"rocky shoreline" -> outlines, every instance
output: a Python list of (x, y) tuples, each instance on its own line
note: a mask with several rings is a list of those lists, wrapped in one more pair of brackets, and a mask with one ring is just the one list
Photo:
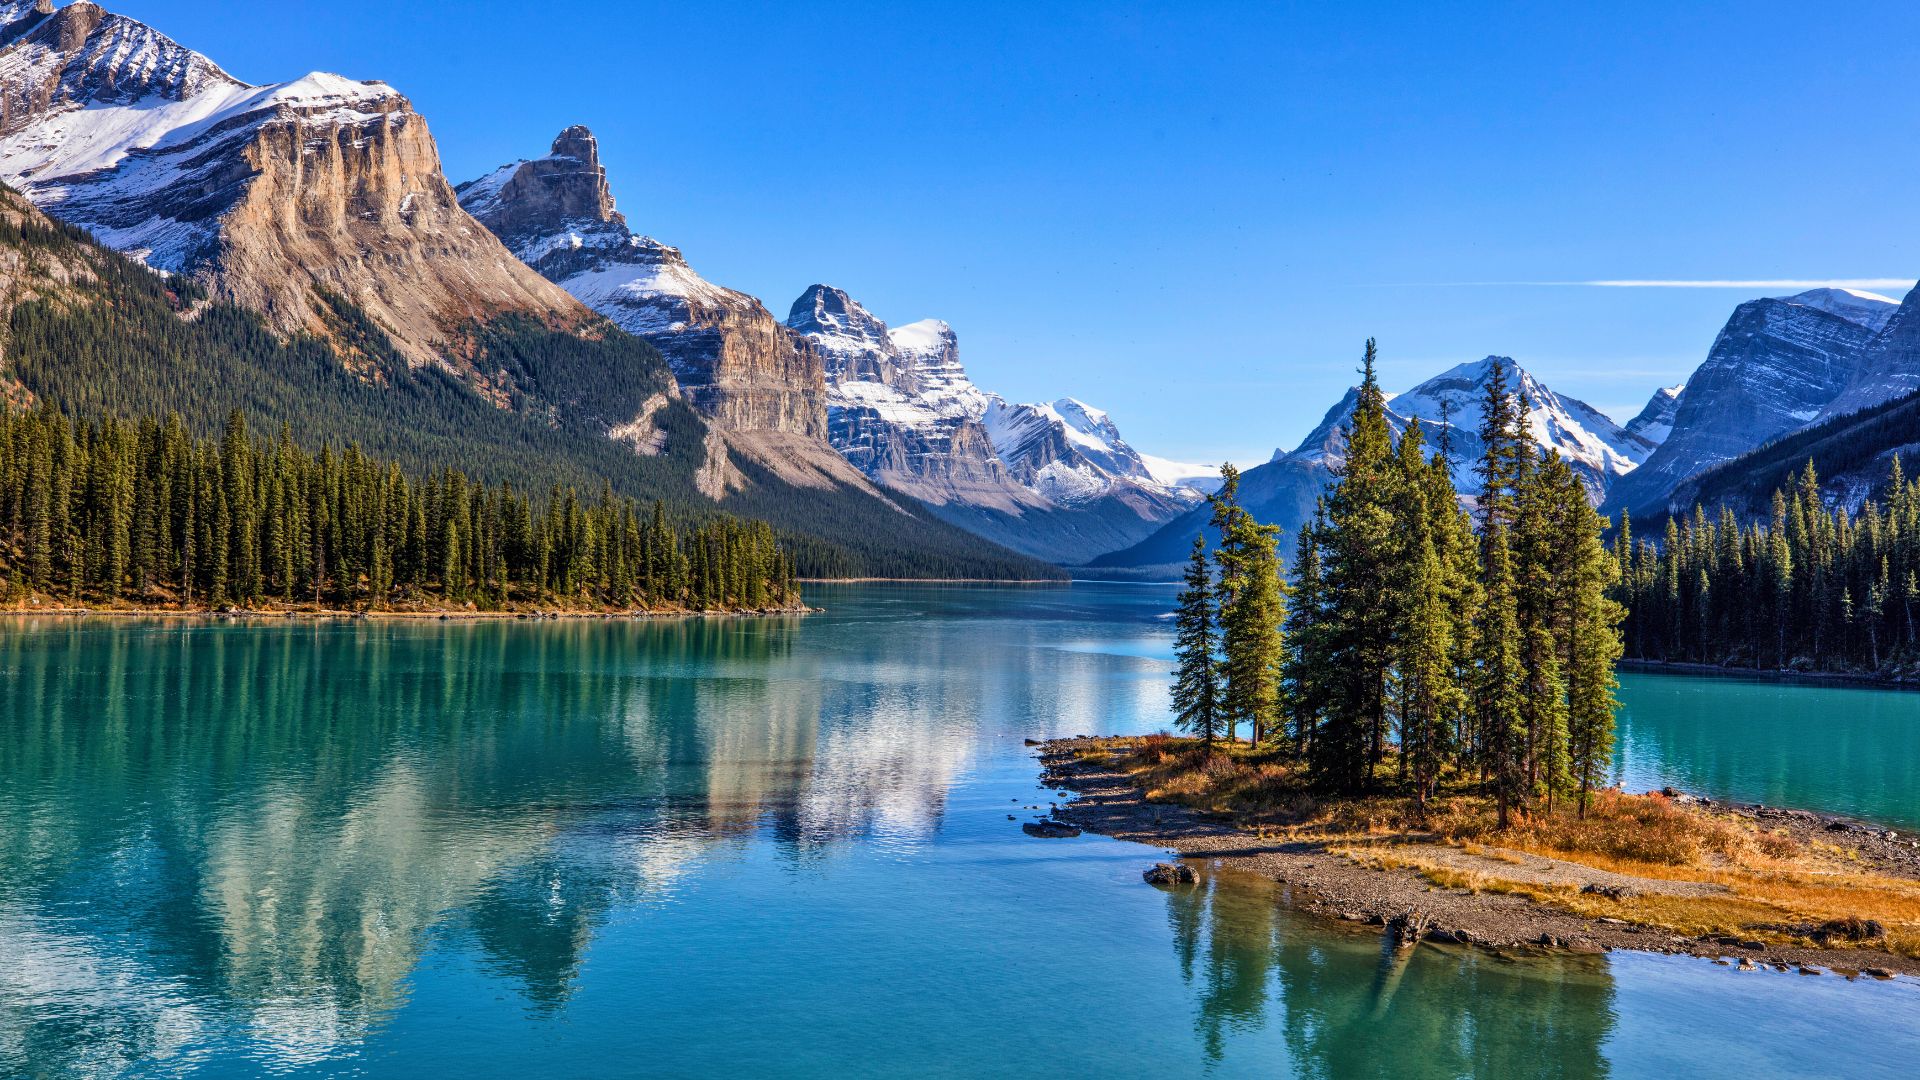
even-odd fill
[[(1346, 923), (1377, 925), (1405, 946), (1423, 940), (1474, 945), (1499, 952), (1558, 951), (1593, 954), (1619, 949), (1698, 956), (1743, 969), (1765, 966), (1812, 975), (1829, 972), (1848, 977), (1920, 976), (1920, 961), (1865, 944), (1815, 948), (1786, 947), (1728, 936), (1687, 937), (1617, 919), (1588, 919), (1515, 894), (1439, 887), (1411, 869), (1369, 867), (1332, 851), (1321, 840), (1269, 839), (1235, 827), (1229, 820), (1176, 804), (1149, 802), (1128, 775), (1078, 754), (1099, 740), (1078, 737), (1038, 744), (1044, 784), (1075, 796), (1053, 809), (1052, 820), (1088, 832), (1157, 846), (1178, 857), (1255, 873), (1282, 884), (1281, 897), (1299, 909)], [(1798, 838), (1844, 839), (1873, 870), (1920, 880), (1920, 841), (1877, 826), (1803, 811), (1713, 803), (1680, 795), (1676, 799), (1766, 821), (1770, 828), (1786, 828)], [(1583, 887), (1593, 892), (1624, 886), (1595, 879)]]

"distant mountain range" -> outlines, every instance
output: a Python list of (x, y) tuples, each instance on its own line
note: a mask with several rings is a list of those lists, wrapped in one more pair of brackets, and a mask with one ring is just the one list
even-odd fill
[[(1169, 461), (1134, 449), (1110, 416), (1076, 397), (1022, 404), (973, 384), (952, 326), (933, 318), (892, 327), (843, 290), (816, 283), (778, 316), (762, 300), (704, 279), (677, 248), (637, 232), (615, 206), (595, 135), (582, 126), (564, 129), (543, 154), (450, 186), (425, 119), (390, 85), (321, 73), (253, 86), (147, 25), (86, 1), (0, 0), (0, 181), (20, 194), (3, 208), (16, 233), (0, 238), (1, 312), (15, 324), (0, 363), (0, 393), (12, 405), (46, 401), (77, 409), (177, 409), (204, 428), (241, 405), (311, 441), (360, 440), (409, 465), (462, 464), (487, 479), (608, 485), (694, 516), (720, 509), (770, 520), (819, 574), (1058, 576), (1057, 565), (1122, 576), (1164, 575), (1203, 528), (1214, 467)], [(1835, 288), (1740, 303), (1687, 382), (1657, 391), (1624, 426), (1512, 365), (1534, 442), (1569, 459), (1602, 509), (1652, 519), (1705, 501), (1756, 512), (1777, 480), (1812, 458), (1836, 501), (1869, 498), (1894, 454), (1920, 450), (1920, 304)], [(1349, 392), (1299, 444), (1242, 475), (1242, 497), (1259, 516), (1296, 531), (1339, 466), (1354, 399)], [(1457, 365), (1389, 399), (1396, 434), (1416, 419), (1454, 454), (1456, 483), (1470, 500), (1488, 358)], [(164, 276), (128, 279), (94, 242)], [(79, 347), (40, 348), (53, 323)], [(53, 239), (46, 217), (86, 231)]]
[(1201, 498), (1191, 484), (1200, 467), (1161, 463), (1164, 482), (1101, 412), (1072, 399), (1037, 405), (1014, 404), (974, 387), (960, 364), (957, 337), (947, 323), (927, 319), (892, 329), (840, 289), (813, 285), (794, 302), (783, 325), (754, 297), (713, 284), (691, 269), (678, 249), (632, 232), (611, 196), (594, 135), (578, 126), (560, 133), (545, 156), (506, 165), (458, 188), (460, 203), (525, 262), (615, 324), (650, 341), (668, 358), (685, 393), (723, 423), (732, 446), (752, 446), (759, 459), (796, 482), (845, 471), (922, 502), (937, 516), (1022, 553), (1057, 563), (1076, 563), (1134, 542)]
[[(1028, 407), (971, 391), (950, 332), (919, 323), (882, 342), (920, 409), (937, 409), (939, 366), (946, 362), (973, 427), (931, 432), (916, 418), (885, 434), (900, 403), (868, 410), (864, 428), (852, 422), (861, 395), (889, 385), (836, 367), (833, 380), (814, 337), (777, 319), (758, 299), (702, 279), (676, 248), (634, 232), (615, 208), (593, 133), (569, 127), (542, 157), (505, 166), (454, 190), (424, 120), (392, 86), (322, 73), (253, 87), (151, 27), (86, 1), (0, 2), (0, 178), (43, 211), (217, 302), (253, 312), (284, 339), (324, 342), (342, 369), (398, 389), (431, 371), (450, 377), (479, 400), (506, 411), (588, 426), (637, 456), (689, 462), (691, 496), (874, 555), (892, 548), (979, 549), (971, 575), (997, 558), (1018, 577), (1052, 573), (952, 530), (955, 525), (1049, 562), (1078, 561), (1137, 539), (1199, 498), (1188, 482), (1200, 469), (1138, 456), (1098, 412), (1068, 401)], [(578, 367), (611, 336), (632, 334), (666, 361), (660, 378)], [(93, 371), (102, 399), (118, 399), (139, 372)], [(503, 348), (506, 332), (543, 334), (538, 355)], [(371, 436), (298, 426), (316, 440)], [(15, 399), (47, 398), (18, 378)], [(700, 419), (690, 427), (671, 418), (688, 405)], [(378, 370), (386, 354), (403, 362), (398, 372)]]
[[(1396, 441), (1417, 418), (1430, 445), (1450, 452), (1456, 486), (1469, 499), (1480, 487), (1473, 467), (1483, 449), (1478, 433), (1488, 381), (1496, 360), (1505, 367), (1507, 383), (1525, 402), (1527, 429), (1541, 450), (1554, 450), (1570, 462), (1597, 503), (1615, 482), (1633, 472), (1656, 448), (1662, 412), (1659, 395), (1643, 414), (1639, 432), (1624, 428), (1584, 402), (1558, 394), (1509, 358), (1489, 357), (1454, 367), (1387, 400), (1388, 422)], [(1346, 435), (1359, 394), (1351, 388), (1294, 450), (1277, 450), (1271, 461), (1242, 473), (1240, 500), (1264, 521), (1279, 525), (1290, 539), (1311, 517), (1315, 503), (1344, 460)], [(1166, 525), (1138, 545), (1104, 555), (1089, 564), (1092, 573), (1117, 576), (1165, 576), (1186, 555), (1194, 536), (1205, 532), (1209, 509), (1201, 506)]]

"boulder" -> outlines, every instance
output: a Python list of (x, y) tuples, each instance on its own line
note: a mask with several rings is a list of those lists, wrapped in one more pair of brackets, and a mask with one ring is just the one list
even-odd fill
[(1198, 873), (1192, 866), (1182, 863), (1163, 863), (1156, 864), (1143, 872), (1143, 879), (1149, 884), (1166, 886), (1177, 885), (1197, 885), (1200, 881)]
[(1812, 929), (1808, 936), (1821, 945), (1854, 944), (1883, 941), (1887, 935), (1884, 926), (1876, 920), (1852, 918), (1827, 921)]
[(1050, 821), (1023, 822), (1022, 829), (1027, 835), (1042, 838), (1070, 838), (1080, 836), (1082, 830), (1075, 826), (1060, 822)]

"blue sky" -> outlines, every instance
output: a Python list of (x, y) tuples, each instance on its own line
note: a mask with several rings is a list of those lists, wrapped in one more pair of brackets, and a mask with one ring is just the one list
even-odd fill
[(635, 228), (678, 246), (707, 278), (760, 295), (779, 315), (813, 281), (843, 286), (889, 322), (948, 319), (976, 382), (1021, 401), (1072, 395), (1108, 409), (1137, 448), (1178, 459), (1254, 461), (1301, 438), (1349, 382), (1364, 338), (1378, 337), (1389, 391), (1488, 352), (1512, 355), (1552, 385), (1626, 420), (1655, 388), (1689, 373), (1736, 302), (1783, 289), (1477, 285), (1629, 279), (1911, 279), (1920, 274), (1920, 115), (1908, 107), (1920, 72), (1920, 4), (1454, 5), (819, 4), (467, 3), (110, 0), (253, 82), (282, 81), (316, 68), (393, 83), (428, 117), (454, 181), (543, 150), (562, 126), (584, 122), (598, 132), (617, 198)]

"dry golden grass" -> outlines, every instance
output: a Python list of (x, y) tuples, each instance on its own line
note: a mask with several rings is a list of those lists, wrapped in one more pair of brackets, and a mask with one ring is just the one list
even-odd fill
[[(1518, 894), (1586, 918), (1614, 918), (1687, 936), (1732, 936), (1779, 945), (1813, 946), (1809, 931), (1826, 923), (1872, 919), (1886, 929), (1885, 947), (1904, 956), (1920, 957), (1920, 882), (1853, 872), (1842, 878), (1827, 870), (1757, 871), (1738, 869), (1699, 869), (1684, 879), (1723, 888), (1724, 894), (1674, 895), (1648, 891), (1618, 898), (1582, 891), (1578, 887), (1506, 879), (1495, 870), (1466, 870), (1427, 857), (1417, 848), (1331, 848), (1370, 865), (1412, 868), (1437, 886), (1483, 892)], [(1659, 866), (1664, 874), (1635, 874), (1635, 868), (1617, 863), (1599, 868), (1633, 876), (1681, 880), (1674, 866)]]
[[(1323, 801), (1310, 791), (1298, 769), (1277, 751), (1219, 742), (1210, 748), (1191, 740), (1160, 736), (1102, 741), (1082, 753), (1129, 773), (1150, 800), (1171, 802), (1230, 817), (1240, 826), (1266, 835), (1271, 828), (1328, 841), (1329, 849), (1371, 865), (1411, 867), (1441, 887), (1519, 894), (1584, 917), (1620, 919), (1685, 935), (1731, 935), (1778, 944), (1809, 944), (1808, 930), (1836, 920), (1875, 920), (1885, 928), (1888, 949), (1920, 958), (1920, 882), (1863, 870), (1856, 852), (1821, 842), (1802, 843), (1783, 831), (1768, 831), (1749, 819), (1676, 805), (1663, 797), (1599, 792), (1581, 817), (1569, 807), (1513, 813), (1508, 827), (1500, 830), (1491, 801), (1475, 793), (1468, 778), (1459, 778), (1419, 816), (1408, 798), (1388, 794), (1354, 800)], [(1583, 891), (1575, 884), (1544, 884), (1502, 876), (1500, 867), (1521, 862), (1515, 851), (1646, 881), (1646, 887), (1621, 898)], [(1422, 845), (1452, 845), (1474, 857), (1478, 869), (1464, 869)], [(1715, 888), (1678, 896), (1658, 890), (1660, 882), (1693, 882)]]

